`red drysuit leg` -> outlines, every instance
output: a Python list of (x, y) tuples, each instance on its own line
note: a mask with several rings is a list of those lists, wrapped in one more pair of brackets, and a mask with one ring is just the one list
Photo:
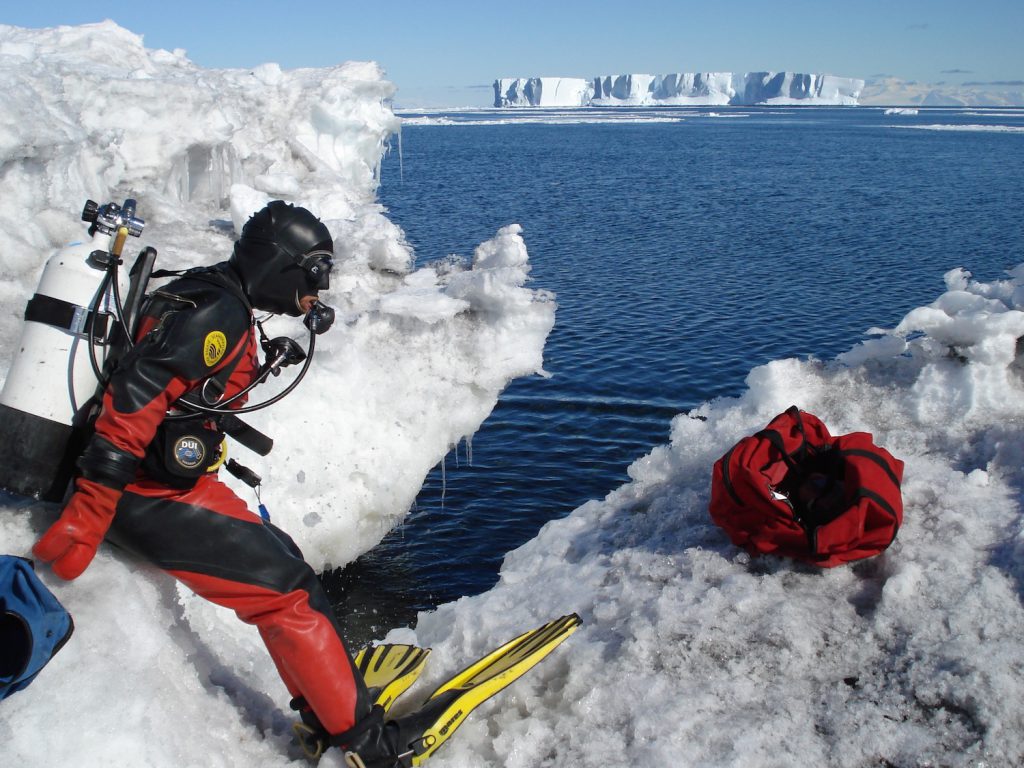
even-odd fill
[(192, 490), (180, 491), (146, 482), (129, 485), (120, 503), (112, 530), (114, 540), (172, 574), (199, 596), (235, 611), (241, 620), (257, 627), (290, 693), (303, 696), (326, 729), (333, 734), (347, 730), (370, 709), (367, 692), (341, 638), (333, 613), (314, 571), (297, 554), (292, 542), (252, 513), (233, 492), (213, 476), (205, 476)]

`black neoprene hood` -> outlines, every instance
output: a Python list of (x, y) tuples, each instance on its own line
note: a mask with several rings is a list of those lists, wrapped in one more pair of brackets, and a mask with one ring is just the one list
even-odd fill
[(305, 295), (315, 294), (318, 288), (326, 287), (302, 267), (303, 257), (313, 254), (321, 254), (328, 260), (333, 254), (333, 239), (327, 227), (307, 209), (279, 200), (271, 202), (251, 217), (243, 227), (240, 237), (236, 242), (230, 263), (240, 276), (243, 287), (254, 308), (264, 311), (295, 316), (302, 315), (297, 300)]

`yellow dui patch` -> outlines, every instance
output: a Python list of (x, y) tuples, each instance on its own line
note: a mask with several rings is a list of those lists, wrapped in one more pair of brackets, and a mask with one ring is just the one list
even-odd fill
[(227, 349), (227, 340), (225, 334), (219, 331), (213, 331), (206, 335), (204, 342), (203, 351), (204, 361), (207, 367), (212, 367), (218, 363), (223, 357)]

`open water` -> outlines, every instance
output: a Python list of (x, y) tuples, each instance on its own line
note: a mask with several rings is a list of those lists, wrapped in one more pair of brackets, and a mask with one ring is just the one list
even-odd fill
[(668, 439), (670, 419), (707, 399), (741, 394), (750, 368), (786, 356), (828, 358), (853, 346), (871, 326), (891, 327), (911, 308), (929, 303), (943, 291), (942, 275), (957, 266), (990, 280), (1024, 260), (1024, 110), (924, 110), (912, 115), (860, 108), (582, 110), (408, 115), (400, 143), (384, 161), (380, 199), (423, 261), (471, 251), (507, 223), (521, 223), (533, 265), (532, 286), (557, 293), (556, 324), (544, 352), (549, 379), (537, 376), (514, 381), (470, 444), (462, 444), (428, 478), (407, 522), (357, 563), (324, 578), (341, 615), (349, 615), (365, 634), (414, 621), (416, 611), (491, 588), (505, 553), (534, 537), (542, 525), (624, 484), (628, 465)]

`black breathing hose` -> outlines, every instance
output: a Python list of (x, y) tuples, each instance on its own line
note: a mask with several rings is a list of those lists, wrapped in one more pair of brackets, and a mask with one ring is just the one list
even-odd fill
[(262, 403), (233, 409), (227, 406), (245, 396), (257, 386), (264, 382), (276, 366), (270, 361), (264, 364), (263, 368), (255, 380), (239, 392), (214, 406), (205, 406), (180, 397), (176, 404), (191, 412), (180, 414), (167, 415), (164, 420), (182, 420), (192, 418), (198, 413), (214, 416), (219, 415), (236, 415), (250, 413), (260, 410), (276, 403), (292, 392), (304, 378), (311, 364), (315, 347), (315, 338), (316, 334), (314, 328), (310, 328), (309, 343), (304, 364), (297, 376), (285, 389)]
[[(120, 260), (112, 256), (99, 287), (96, 292), (88, 308), (89, 316), (86, 331), (88, 338), (89, 359), (93, 372), (97, 379), (100, 387), (105, 386), (110, 370), (105, 372), (101, 369), (97, 358), (95, 326), (99, 311), (101, 302), (111, 285), (115, 311), (114, 315), (124, 337), (126, 348), (132, 348), (134, 341), (125, 319), (125, 310), (122, 302), (117, 273)], [(108, 350), (107, 359), (110, 354), (110, 337), (107, 341)], [(106, 365), (109, 360), (104, 360)]]
[[(192, 418), (198, 413), (213, 416), (230, 414), (237, 415), (255, 412), (278, 402), (293, 391), (303, 379), (311, 364), (315, 346), (316, 324), (312, 322), (309, 326), (309, 341), (303, 366), (294, 380), (281, 392), (261, 403), (234, 409), (228, 407), (264, 382), (274, 369), (280, 367), (281, 359), (266, 362), (255, 380), (233, 396), (213, 406), (207, 406), (182, 398), (177, 401), (188, 413), (166, 415), (165, 420), (182, 420)], [(113, 257), (90, 305), (87, 325), (89, 360), (100, 387), (105, 387), (110, 371), (104, 372), (97, 361), (95, 325), (101, 301), (112, 283), (116, 319), (125, 337), (127, 347), (131, 348), (135, 344), (125, 318), (117, 277), (118, 258)]]
[(108, 268), (88, 309), (89, 314), (87, 326), (85, 330), (88, 337), (88, 344), (89, 360), (94, 374), (99, 384), (103, 386), (105, 375), (99, 365), (96, 352), (96, 345), (95, 325), (101, 299), (105, 295), (113, 274), (116, 270), (116, 265), (112, 270)]

